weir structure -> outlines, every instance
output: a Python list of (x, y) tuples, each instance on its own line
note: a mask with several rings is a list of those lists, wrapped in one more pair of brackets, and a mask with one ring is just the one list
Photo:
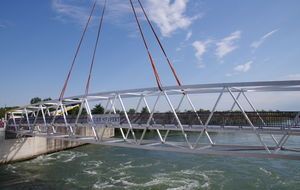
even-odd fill
[[(7, 113), (8, 117), (7, 130), (14, 132), (19, 136), (39, 136), (54, 139), (61, 139), (86, 143), (151, 150), (158, 150), (211, 155), (227, 155), (247, 157), (281, 158), (288, 159), (300, 159), (300, 130), (299, 121), (300, 111), (287, 114), (274, 113), (269, 115), (258, 111), (248, 96), (249, 93), (261, 94), (270, 92), (275, 93), (279, 92), (294, 93), (300, 92), (300, 81), (268, 81), (186, 85), (182, 84), (140, 0), (129, 0), (137, 25), (143, 41), (156, 82), (157, 87), (95, 93), (89, 93), (90, 82), (98, 43), (106, 7), (106, 0), (102, 6), (101, 15), (89, 73), (87, 80), (85, 94), (78, 96), (64, 97), (70, 76), (86, 32), (97, 3), (93, 4), (91, 12), (78, 45), (75, 55), (58, 99), (46, 101), (20, 107)], [(148, 24), (177, 84), (176, 86), (163, 86), (154, 60), (151, 54), (136, 9), (136, 5), (140, 7), (140, 12), (145, 18), (146, 23)], [(232, 101), (227, 102), (229, 111), (219, 114), (218, 107), (224, 95)], [(91, 105), (100, 104), (105, 105), (104, 114), (100, 115), (92, 114)], [(76, 130), (80, 127), (91, 127), (93, 135), (86, 136), (78, 135)], [(118, 134), (113, 138), (104, 138), (103, 134), (107, 128), (114, 128)], [(211, 110), (199, 111), (199, 103), (211, 100)], [(239, 136), (236, 140), (222, 141), (223, 133)], [(80, 109), (75, 117), (68, 114), (69, 110), (76, 106)], [(212, 96), (216, 96), (215, 100), (202, 98), (203, 95)], [(130, 112), (129, 108), (135, 107), (135, 112)], [(168, 111), (168, 113), (161, 113), (162, 108)], [(246, 111), (245, 106), (249, 107), (251, 111)], [(191, 111), (182, 111), (183, 107)], [(253, 136), (247, 141), (248, 135)]]

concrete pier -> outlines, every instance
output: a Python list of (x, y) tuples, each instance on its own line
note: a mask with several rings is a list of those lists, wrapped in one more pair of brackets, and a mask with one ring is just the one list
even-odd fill
[[(12, 139), (5, 139), (5, 133), (3, 130), (0, 134), (0, 164), (5, 164), (24, 160), (31, 159), (40, 155), (45, 154), (51, 153), (71, 148), (77, 147), (84, 144), (84, 143), (68, 141), (61, 139), (62, 140), (53, 139), (49, 139), (42, 137), (24, 137)], [(75, 131), (77, 131), (79, 135), (92, 135), (92, 131), (90, 127), (81, 127)], [(114, 136), (114, 129), (107, 129), (104, 134), (104, 137), (110, 137)], [(99, 135), (102, 129), (98, 129), (97, 131)]]

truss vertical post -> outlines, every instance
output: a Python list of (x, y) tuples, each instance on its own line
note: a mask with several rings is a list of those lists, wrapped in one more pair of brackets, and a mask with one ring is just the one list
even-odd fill
[[(41, 109), (40, 106), (39, 107), (36, 114), (34, 116), (33, 127), (35, 128), (37, 121), (40, 110)], [(40, 133), (40, 128), (38, 124), (37, 127), (37, 128)], [(34, 130), (34, 129), (33, 128), (33, 130)]]
[(34, 111), (32, 113), (33, 118), (34, 116), (35, 118), (35, 114), (36, 115)]
[(176, 109), (174, 110), (177, 112), (178, 112), (183, 101), (185, 96), (184, 92), (183, 94)]
[[(198, 113), (197, 114), (197, 110), (196, 110), (194, 105), (191, 100), (188, 94), (186, 92), (187, 99), (194, 112), (196, 115), (198, 122), (199, 120), (200, 125), (204, 126), (203, 125), (203, 123)], [(214, 143), (213, 142), (209, 134), (206, 129), (205, 130), (204, 132), (208, 139), (209, 139), (210, 143)]]
[(83, 110), (84, 104), (84, 99), (82, 99), (80, 105), (79, 111), (76, 117), (74, 128), (74, 135), (76, 135), (77, 125), (78, 127), (78, 122)]
[(64, 106), (62, 102), (60, 102), (60, 106), (63, 117), (65, 123), (66, 129), (69, 129), (69, 135), (74, 135), (72, 127), (68, 124), (67, 118), (65, 112)]
[(300, 112), (298, 112), (294, 119), (294, 125), (295, 127), (299, 124), (300, 120)]
[(187, 135), (185, 132), (180, 120), (170, 100), (166, 92), (164, 90), (163, 92), (165, 97), (175, 117), (178, 124), (181, 129), (182, 134), (184, 137), (187, 144), (190, 148), (191, 149), (192, 149), (192, 145), (189, 143)]
[[(195, 149), (197, 146), (203, 134), (203, 133), (207, 133), (207, 130), (206, 132), (209, 123), (212, 117), (213, 116), (221, 98), (222, 97), (225, 90), (225, 88), (224, 86), (218, 97), (216, 101), (208, 118), (206, 121), (203, 129), (196, 140), (194, 145), (193, 148)], [(214, 145), (215, 144), (212, 140), (208, 134), (207, 138), (208, 137), (210, 144), (210, 145)]]
[(87, 111), (87, 113), (91, 122), (91, 127), (96, 140), (97, 142), (99, 139), (98, 134), (95, 128), (95, 124), (92, 113), (91, 114), (91, 110), (89, 104), (87, 100), (87, 98), (84, 98), (85, 103), (85, 107)]
[[(142, 97), (142, 95), (139, 99), (138, 103), (136, 107), (135, 112), (137, 112), (137, 110), (138, 110), (141, 103)], [(130, 130), (127, 130), (126, 137), (128, 137)], [(134, 113), (134, 117), (136, 114), (137, 113)]]
[(62, 102), (58, 102), (57, 105), (56, 110), (55, 110), (53, 118), (51, 124), (52, 129), (53, 133), (56, 133), (57, 132), (55, 127), (54, 126), (55, 121), (57, 116), (58, 110), (60, 106), (60, 103)]
[[(99, 140), (102, 141), (103, 140), (103, 136), (107, 127), (107, 123), (103, 128), (102, 126), (102, 131), (101, 129)], [(107, 111), (107, 108), (109, 104), (109, 97), (107, 100), (107, 103), (105, 107), (104, 108), (104, 115)]]
[[(48, 127), (47, 122), (45, 116), (44, 109), (43, 111), (43, 106), (41, 105), (39, 106), (41, 111), (44, 124), (45, 129), (46, 128), (48, 134)], [(40, 129), (39, 128), (39, 130), (40, 130)]]
[[(177, 107), (175, 110), (177, 112), (178, 112), (183, 101), (185, 96), (185, 94), (184, 92)], [(163, 138), (164, 142), (165, 142), (169, 134), (170, 130), (167, 130), (164, 136), (164, 140)], [(173, 120), (172, 123), (174, 120), (173, 118)]]
[[(146, 125), (149, 126), (150, 126), (151, 119), (155, 125), (155, 121), (153, 117), (156, 109), (156, 107), (161, 96), (161, 92), (159, 92), (152, 108), (152, 110), (150, 110), (150, 108), (147, 102), (145, 96), (144, 98), (144, 102), (150, 115), (147, 121)], [(161, 143), (165, 143), (165, 140), (163, 139), (161, 134), (159, 130), (157, 129), (156, 131), (161, 141)], [(146, 130), (144, 130), (143, 133), (142, 137), (144, 137)]]
[[(231, 106), (229, 114), (227, 115), (224, 121), (224, 125), (225, 127), (228, 119), (228, 118), (231, 114), (231, 113), (236, 105), (236, 102), (234, 101), (232, 106)], [(239, 100), (240, 96), (242, 93), (242, 91), (240, 91), (237, 96), (236, 99)]]
[(116, 94), (113, 100), (114, 101), (110, 100), (110, 102), (111, 106), (109, 114), (111, 114), (111, 112), (112, 112), (116, 113), (115, 104), (116, 98), (117, 100), (117, 96)]
[[(254, 106), (250, 100), (245, 94), (243, 91), (242, 93), (248, 103), (252, 109), (254, 111), (261, 121), (264, 127), (265, 125), (266, 127), (266, 124), (260, 115), (257, 110)], [(272, 139), (275, 143), (277, 146), (278, 144), (278, 142), (274, 136), (275, 135), (270, 134), (270, 135)]]
[(19, 122), (19, 127), (18, 127), (20, 131), (22, 123), (24, 116), (24, 110), (22, 110), (21, 116)]
[(159, 93), (153, 106), (152, 111), (151, 109), (150, 115), (147, 121), (147, 126), (149, 126), (152, 119), (155, 111), (156, 109), (156, 107), (161, 95), (161, 93)]
[(67, 117), (68, 115), (68, 111), (65, 105), (63, 105), (64, 111), (66, 115)]
[[(275, 150), (276, 154), (279, 150), (281, 150), (285, 143), (286, 143), (290, 136), (289, 132), (290, 132), (291, 131), (291, 127), (290, 125), (288, 130), (290, 131), (288, 132), (287, 133), (283, 135), (281, 139), (280, 139), (278, 144)], [(300, 112), (297, 112), (299, 113), (295, 116), (293, 126), (297, 126), (299, 122), (299, 120)]]
[(13, 112), (11, 113), (14, 125), (15, 129), (15, 131), (18, 131), (16, 120)]
[(197, 111), (189, 96), (186, 92), (186, 97), (189, 103), (192, 108), (192, 109), (196, 115), (197, 118), (200, 123), (200, 125), (203, 125), (203, 123), (198, 113), (197, 112)]
[(24, 110), (27, 123), (28, 128), (32, 134), (32, 131), (33, 133), (32, 129), (29, 118), (28, 113), (28, 111), (26, 107), (25, 106)]
[[(120, 103), (125, 115), (127, 121), (130, 128), (131, 133), (135, 142), (136, 142), (136, 137), (132, 127), (131, 122), (128, 116), (127, 111), (125, 107), (122, 99), (120, 94), (117, 95)], [(128, 136), (128, 134), (126, 137), (127, 140)]]
[[(149, 113), (152, 113), (148, 104), (145, 97), (143, 95), (143, 100), (146, 107)], [(159, 129), (156, 129), (156, 131), (160, 139), (161, 143), (162, 143), (166, 142), (164, 141), (160, 132)], [(146, 129), (144, 129), (142, 135), (140, 139), (139, 143), (140, 145), (145, 135), (146, 131)], [(158, 97), (154, 106), (153, 113), (155, 110), (155, 108), (158, 101)], [(155, 123), (153, 116), (152, 117), (152, 121)]]
[[(112, 111), (115, 115), (116, 114), (115, 103), (117, 98), (117, 94), (115, 94), (114, 97), (113, 102), (111, 99), (110, 101), (111, 107), (109, 113), (110, 115)], [(127, 137), (126, 137), (124, 132), (122, 128), (121, 127), (119, 128), (122, 136), (125, 142), (126, 140), (127, 142)]]
[(49, 117), (50, 115), (51, 117), (50, 111), (48, 107), (46, 107), (46, 111)]
[(104, 108), (104, 112), (106, 115), (108, 108), (108, 106), (110, 102), (110, 99), (108, 97), (107, 102)]
[(263, 141), (260, 135), (256, 130), (253, 124), (246, 113), (245, 112), (243, 108), (240, 104), (236, 98), (233, 94), (231, 90), (229, 90), (231, 89), (227, 87), (227, 89), (231, 96), (234, 100), (244, 116), (247, 121), (252, 128), (258, 138), (261, 143), (265, 148), (265, 150), (269, 153), (271, 153), (269, 149), (265, 143)]

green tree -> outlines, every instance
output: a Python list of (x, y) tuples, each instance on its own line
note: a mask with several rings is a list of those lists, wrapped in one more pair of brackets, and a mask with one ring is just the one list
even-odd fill
[(104, 114), (104, 109), (102, 105), (100, 104), (96, 104), (94, 108), (91, 110), (92, 114)]
[(141, 113), (141, 114), (145, 114), (149, 113), (149, 112), (146, 106), (142, 108)]
[(42, 101), (42, 99), (38, 97), (35, 97), (30, 100), (30, 104), (34, 104)]
[(200, 108), (198, 112), (211, 112), (208, 110), (204, 109)]
[(0, 110), (0, 119), (5, 117), (5, 114), (6, 112), (16, 108), (18, 107), (8, 107), (4, 106), (6, 107), (1, 107)]
[[(68, 111), (68, 114), (73, 116), (78, 115), (80, 108), (80, 106), (76, 107)], [(87, 113), (85, 108), (83, 108), (81, 114), (82, 115), (86, 115)]]
[(116, 109), (116, 114), (120, 114), (120, 115), (124, 114), (124, 111), (122, 111), (118, 109)]
[(0, 119), (5, 117), (5, 115), (6, 109), (4, 108), (0, 108)]
[(53, 99), (49, 97), (44, 99), (42, 100), (44, 101), (49, 101)]
[(126, 112), (129, 114), (134, 114), (136, 112), (135, 109), (132, 108), (128, 110), (130, 111)]

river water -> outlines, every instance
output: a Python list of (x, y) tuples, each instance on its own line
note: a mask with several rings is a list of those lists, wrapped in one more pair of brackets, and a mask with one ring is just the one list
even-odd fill
[(32, 160), (1, 166), (0, 167), (0, 189), (41, 189), (45, 190), (50, 189), (171, 189), (175, 190), (198, 189), (265, 189), (300, 189), (300, 161), (294, 161), (274, 159), (240, 158), (216, 156), (210, 156), (154, 151), (150, 151), (94, 145), (88, 145), (69, 150), (40, 156)]

